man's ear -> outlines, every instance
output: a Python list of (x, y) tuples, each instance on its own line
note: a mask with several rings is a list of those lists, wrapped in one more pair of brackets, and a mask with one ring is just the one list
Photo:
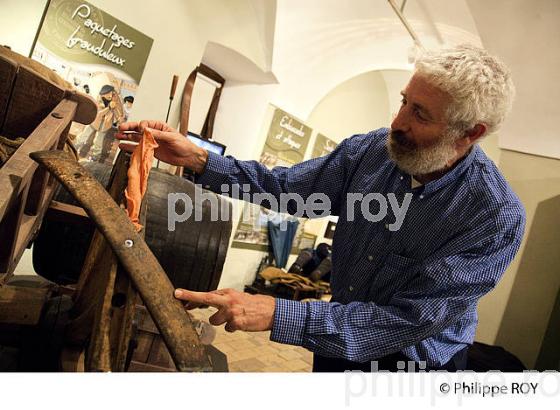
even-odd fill
[(487, 130), (487, 126), (482, 123), (480, 123), (475, 125), (472, 129), (466, 131), (465, 136), (471, 144), (475, 142), (481, 138), (486, 134)]
[(466, 131), (462, 137), (457, 140), (457, 143), (461, 146), (469, 146), (473, 144), (481, 138), (486, 135), (487, 129), (486, 124), (479, 123), (472, 128)]

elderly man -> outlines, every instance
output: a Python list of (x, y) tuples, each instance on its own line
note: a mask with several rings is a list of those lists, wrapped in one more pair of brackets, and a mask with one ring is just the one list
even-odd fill
[[(139, 132), (122, 134), (118, 138), (139, 141), (142, 128), (151, 128), (159, 145), (155, 156), (166, 162), (187, 167), (199, 174), (198, 182), (219, 193), (221, 184), (249, 184), (253, 192), (267, 192), (279, 197), (281, 193), (297, 193), (305, 199), (314, 193), (323, 193), (331, 200), (332, 214), (340, 216), (333, 242), (332, 301), (303, 303), (244, 293), (229, 289), (201, 293), (178, 289), (175, 296), (189, 303), (190, 308), (206, 303), (219, 309), (210, 319), (213, 325), (225, 324), (228, 331), (271, 331), (271, 340), (305, 347), (314, 353), (314, 371), (373, 370), (377, 369), (400, 370), (408, 362), (404, 370), (441, 369), (452, 371), (465, 369), (467, 348), (473, 341), (477, 323), (477, 304), (480, 298), (494, 288), (519, 248), (525, 225), (524, 209), (498, 169), (477, 144), (483, 137), (499, 128), (511, 106), (514, 90), (508, 69), (485, 51), (470, 45), (425, 54), (416, 62), (414, 74), (402, 94), (402, 105), (390, 128), (345, 138), (330, 155), (307, 161), (289, 168), (279, 167), (269, 170), (255, 161), (240, 161), (230, 157), (221, 157), (197, 147), (165, 124), (150, 121), (122, 125), (120, 129)], [(375, 223), (366, 219), (355, 202), (346, 200), (349, 193), (378, 193), (402, 201), (411, 197), (402, 225), (396, 230), (384, 221)], [(349, 207), (354, 207), (354, 219), (347, 218)], [(122, 148), (130, 150), (126, 143), (121, 143)]]

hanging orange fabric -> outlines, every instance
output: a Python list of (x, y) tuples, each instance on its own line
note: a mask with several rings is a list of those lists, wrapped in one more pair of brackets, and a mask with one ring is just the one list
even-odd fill
[(131, 221), (136, 227), (137, 231), (141, 230), (142, 226), (139, 222), (139, 215), (141, 203), (147, 189), (148, 178), (154, 157), (154, 151), (158, 146), (151, 132), (145, 129), (143, 137), (131, 156), (129, 168), (127, 173), (128, 179), (128, 184), (125, 190), (125, 195), (127, 202), (127, 212)]

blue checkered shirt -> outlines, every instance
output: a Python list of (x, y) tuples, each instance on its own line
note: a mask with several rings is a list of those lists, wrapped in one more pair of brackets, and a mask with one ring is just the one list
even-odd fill
[[(458, 165), (442, 177), (419, 187), (411, 188), (411, 176), (401, 171), (389, 157), (385, 144), (390, 130), (383, 128), (366, 134), (353, 136), (341, 142), (331, 154), (289, 167), (276, 167), (270, 170), (255, 161), (242, 161), (209, 153), (206, 170), (196, 181), (219, 193), (221, 184), (250, 184), (252, 194), (267, 192), (279, 197), (280, 193), (297, 193), (304, 198), (315, 192), (325, 193), (331, 200), (332, 214), (339, 217), (333, 241), (332, 299), (330, 303), (315, 301), (306, 303), (277, 298), (271, 341), (302, 346), (319, 355), (361, 362), (367, 362), (395, 352), (401, 352), (412, 360), (425, 362), (430, 367), (441, 367), (457, 352), (473, 342), (477, 323), (477, 303), (480, 298), (495, 287), (518, 250), (523, 236), (525, 221), (524, 208), (495, 165), (476, 144)], [(400, 205), (406, 193), (413, 193), (402, 227), (395, 231), (389, 228), (396, 218), (389, 205), (386, 219), (378, 222), (369, 222), (360, 211), (360, 203), (348, 203), (347, 193), (369, 193), (394, 194)], [(378, 201), (369, 201), (370, 212), (375, 215), (379, 209)], [(348, 206), (354, 207), (354, 221), (348, 221)]]

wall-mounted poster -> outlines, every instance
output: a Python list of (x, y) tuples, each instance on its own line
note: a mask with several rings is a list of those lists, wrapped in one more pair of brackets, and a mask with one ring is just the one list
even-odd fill
[[(312, 133), (312, 129), (299, 120), (280, 109), (275, 108), (259, 162), (271, 169), (276, 166), (290, 166), (302, 162)], [(269, 250), (269, 240), (267, 226), (268, 220), (276, 220), (283, 217), (263, 207), (253, 206), (245, 207), (233, 239), (232, 247), (263, 251)], [(297, 254), (302, 249), (314, 246), (316, 236), (305, 232), (305, 225), (306, 219), (301, 218), (299, 223), (291, 251), (292, 254)]]
[(98, 115), (92, 124), (85, 126), (73, 122), (70, 134), (75, 137), (74, 142), (81, 158), (94, 161), (112, 163), (117, 147), (114, 137), (118, 124), (127, 120), (130, 115), (139, 83), (154, 40), (142, 33), (85, 1), (71, 0), (52, 0), (47, 3), (43, 21), (40, 27), (30, 56), (53, 70), (79, 90), (92, 96), (98, 103)]
[(324, 156), (330, 154), (335, 149), (338, 144), (332, 140), (320, 133), (318, 133), (316, 137), (311, 156), (311, 158), (316, 158)]

